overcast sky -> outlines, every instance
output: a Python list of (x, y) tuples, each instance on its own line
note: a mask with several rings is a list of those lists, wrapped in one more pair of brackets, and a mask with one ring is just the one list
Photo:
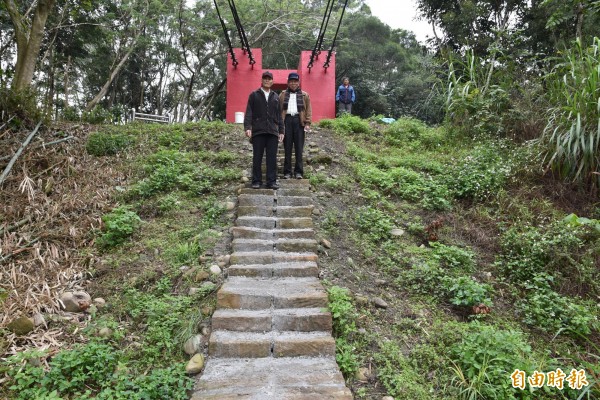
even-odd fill
[(420, 21), (414, 20), (417, 14), (415, 1), (411, 0), (366, 0), (366, 4), (371, 8), (372, 14), (388, 25), (393, 28), (400, 28), (414, 32), (418, 41), (423, 42), (427, 36), (432, 37), (433, 31), (430, 25), (425, 21)]

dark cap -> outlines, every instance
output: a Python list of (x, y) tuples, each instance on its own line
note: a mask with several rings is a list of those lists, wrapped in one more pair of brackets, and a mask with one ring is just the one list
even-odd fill
[(299, 80), (299, 76), (298, 73), (294, 72), (293, 72), (288, 75), (288, 81), (291, 80)]
[(273, 78), (273, 74), (270, 72), (268, 71), (266, 71), (262, 73), (262, 78), (267, 77), (271, 78), (272, 80)]

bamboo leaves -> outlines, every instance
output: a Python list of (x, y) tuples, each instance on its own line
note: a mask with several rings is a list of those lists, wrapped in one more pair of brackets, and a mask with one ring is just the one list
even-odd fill
[(546, 77), (548, 88), (548, 99), (553, 106), (548, 110), (548, 123), (540, 140), (544, 147), (543, 155), (547, 168), (557, 172), (563, 178), (597, 187), (600, 182), (598, 172), (600, 165), (600, 63), (599, 55), (600, 38), (594, 38), (592, 45), (586, 49), (579, 40), (575, 41), (574, 47), (565, 51), (562, 59)]

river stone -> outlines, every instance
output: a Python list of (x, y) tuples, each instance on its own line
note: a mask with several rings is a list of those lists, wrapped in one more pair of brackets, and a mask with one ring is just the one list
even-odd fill
[(186, 373), (189, 374), (195, 374), (200, 373), (204, 366), (204, 356), (201, 354), (195, 354), (190, 360), (187, 365), (186, 368)]
[(106, 304), (106, 303), (105, 299), (98, 297), (100, 298), (96, 298), (93, 300), (93, 304), (99, 309), (103, 308)]
[(198, 353), (202, 348), (203, 339), (202, 335), (197, 334), (192, 336), (184, 343), (184, 350), (186, 354), (191, 355)]
[(36, 313), (35, 315), (34, 313), (33, 320), (34, 326), (37, 327), (42, 325), (46, 327), (47, 325), (44, 316), (40, 313)]
[(207, 280), (210, 276), (208, 272), (204, 270), (199, 270), (201, 271), (198, 271), (194, 278), (194, 281), (197, 282), (201, 282)]
[(327, 249), (330, 249), (331, 247), (331, 242), (328, 240), (324, 238), (322, 238), (321, 241), (322, 246)]
[(394, 397), (390, 396), (385, 396), (380, 400), (394, 400)]
[(392, 229), (391, 234), (393, 236), (399, 237), (400, 236), (404, 235), (405, 231), (404, 230), (399, 228), (394, 228), (396, 229)]
[(23, 316), (14, 320), (7, 325), (7, 329), (15, 334), (20, 336), (25, 335), (34, 330), (34, 322), (29, 318)]
[(60, 296), (60, 300), (65, 310), (69, 312), (82, 312), (89, 308), (91, 304), (91, 299), (90, 295), (85, 292), (81, 291), (75, 292), (65, 292)]
[(210, 271), (211, 273), (216, 275), (221, 273), (221, 269), (218, 265), (214, 264), (212, 266), (211, 264)]
[(388, 308), (388, 304), (382, 299), (378, 297), (376, 297), (372, 299), (372, 301), (375, 306), (379, 308), (386, 309)]

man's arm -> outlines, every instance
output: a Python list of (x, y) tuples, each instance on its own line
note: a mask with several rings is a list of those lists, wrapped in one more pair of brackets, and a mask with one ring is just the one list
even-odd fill
[(252, 128), (253, 106), (253, 94), (252, 92), (249, 96), (248, 100), (245, 114), (244, 119), (244, 128), (246, 136), (250, 137), (252, 132), (251, 130)]
[(308, 93), (304, 92), (302, 92), (303, 96), (305, 111), (305, 129), (309, 131), (310, 131), (310, 126), (312, 123), (312, 109), (310, 97)]

